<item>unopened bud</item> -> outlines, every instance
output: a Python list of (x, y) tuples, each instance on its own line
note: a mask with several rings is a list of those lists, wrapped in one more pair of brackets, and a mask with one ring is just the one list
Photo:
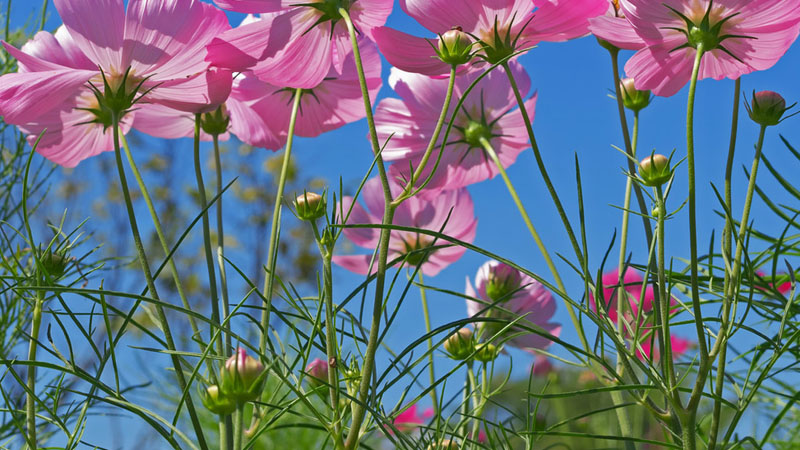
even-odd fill
[(236, 407), (235, 401), (221, 393), (219, 387), (216, 385), (211, 385), (201, 394), (201, 399), (205, 407), (214, 413), (221, 415), (228, 415), (235, 411)]
[(257, 399), (262, 390), (266, 373), (263, 364), (253, 358), (248, 356), (244, 348), (239, 347), (236, 351), (225, 363), (225, 365), (221, 372), (221, 385), (222, 393), (233, 398), (238, 401), (245, 402)]
[(470, 357), (475, 350), (475, 346), (473, 338), (473, 332), (468, 328), (461, 328), (444, 342), (444, 347), (452, 359), (459, 360), (464, 360)]
[(659, 154), (654, 154), (643, 159), (639, 165), (639, 174), (645, 185), (653, 187), (662, 185), (667, 182), (668, 182), (671, 177), (672, 173), (669, 160), (666, 156)]
[(311, 386), (315, 388), (327, 384), (329, 367), (327, 361), (317, 358), (316, 358), (308, 364), (306, 368), (306, 372), (309, 376), (308, 381)]
[(787, 110), (791, 108), (786, 108), (786, 103), (784, 99), (780, 94), (770, 91), (753, 92), (752, 100), (750, 105), (746, 104), (749, 115), (753, 121), (763, 126), (773, 126), (778, 124)]
[(225, 104), (223, 104), (214, 111), (202, 114), (200, 120), (202, 129), (206, 134), (219, 136), (227, 132), (230, 123), (230, 117), (227, 111)]
[(57, 280), (59, 278), (65, 273), (69, 260), (67, 256), (58, 252), (51, 252), (49, 251), (41, 255), (41, 259), (40, 261), (44, 270), (46, 271), (48, 276), (53, 280)]
[(500, 350), (497, 346), (489, 343), (480, 343), (475, 346), (476, 350), (475, 359), (481, 362), (490, 362), (496, 359), (499, 354)]
[(459, 65), (468, 63), (472, 58), (472, 43), (469, 35), (463, 31), (459, 26), (441, 34), (438, 45), (438, 56), (445, 63), (453, 65)]
[(460, 447), (457, 441), (449, 439), (443, 439), (437, 443), (433, 443), (428, 446), (426, 450), (456, 450), (460, 448)]
[(624, 78), (620, 83), (620, 87), (622, 99), (624, 106), (629, 109), (637, 112), (648, 106), (651, 100), (651, 91), (643, 91), (637, 90), (634, 84), (634, 80), (631, 78)]
[(301, 220), (310, 221), (314, 221), (324, 216), (327, 208), (325, 197), (313, 192), (305, 192), (297, 197), (295, 201), (296, 214)]

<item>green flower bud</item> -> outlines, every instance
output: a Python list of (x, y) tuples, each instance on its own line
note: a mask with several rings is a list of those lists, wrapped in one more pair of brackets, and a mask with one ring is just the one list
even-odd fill
[(620, 87), (623, 104), (627, 108), (633, 111), (637, 112), (648, 106), (651, 100), (651, 91), (640, 91), (635, 88), (634, 81), (632, 78), (626, 78), (620, 81)]
[(220, 379), (222, 393), (238, 402), (246, 402), (254, 400), (260, 396), (266, 375), (263, 365), (252, 357), (248, 356), (244, 348), (239, 347), (234, 355), (227, 360), (221, 372)]
[(762, 91), (760, 92), (754, 92), (752, 97), (751, 104), (745, 104), (750, 117), (753, 121), (763, 126), (774, 126), (781, 122), (784, 113), (794, 105), (787, 108), (786, 103), (783, 97), (777, 93), (770, 91)]
[(227, 111), (225, 104), (222, 104), (214, 111), (202, 114), (200, 119), (201, 125), (201, 129), (206, 133), (210, 135), (219, 135), (224, 134), (228, 130), (230, 123), (230, 117)]
[(70, 259), (64, 254), (57, 252), (52, 252), (48, 251), (47, 253), (41, 255), (40, 261), (48, 276), (53, 280), (59, 279), (65, 272)]
[(475, 359), (481, 362), (490, 362), (496, 359), (499, 355), (500, 349), (496, 346), (492, 344), (488, 343), (479, 343), (475, 345), (477, 352), (475, 355)]
[(473, 337), (473, 332), (468, 328), (461, 328), (444, 342), (444, 347), (452, 359), (457, 360), (464, 360), (470, 357), (475, 349), (475, 345)]
[(639, 174), (645, 185), (653, 187), (662, 185), (671, 179), (672, 172), (669, 159), (665, 156), (660, 154), (654, 154), (643, 159), (639, 165)]
[(447, 439), (443, 439), (436, 443), (431, 443), (427, 448), (427, 450), (456, 450), (460, 448), (460, 446), (458, 442), (454, 440)]
[(214, 413), (221, 415), (227, 415), (233, 413), (236, 409), (236, 404), (234, 400), (222, 394), (218, 386), (216, 385), (211, 385), (206, 390), (201, 393), (201, 400), (205, 407)]
[(438, 47), (438, 56), (445, 63), (453, 65), (459, 65), (468, 63), (472, 58), (472, 43), (468, 34), (462, 31), (461, 27), (455, 27), (440, 36)]
[(306, 192), (298, 196), (295, 201), (295, 207), (298, 218), (305, 221), (314, 221), (322, 217), (326, 214), (327, 205), (324, 195), (320, 195), (313, 192)]

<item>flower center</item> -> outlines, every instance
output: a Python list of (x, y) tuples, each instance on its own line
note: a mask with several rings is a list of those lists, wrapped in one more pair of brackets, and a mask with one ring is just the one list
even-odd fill
[(732, 38), (752, 39), (754, 37), (724, 33), (722, 28), (732, 19), (741, 13), (736, 12), (725, 16), (722, 8), (714, 8), (713, 1), (709, 1), (708, 7), (704, 10), (693, 9), (687, 15), (667, 5), (664, 5), (685, 22), (685, 27), (665, 27), (665, 29), (675, 30), (685, 35), (687, 42), (673, 49), (673, 51), (689, 47), (697, 49), (702, 47), (703, 52), (719, 49), (739, 60), (739, 58), (729, 52), (722, 44), (724, 40)]
[(482, 140), (490, 141), (492, 137), (491, 127), (483, 121), (470, 120), (462, 130), (464, 141), (471, 147), (483, 148)]
[(406, 259), (407, 263), (412, 266), (418, 266), (427, 261), (432, 252), (433, 251), (424, 251), (431, 246), (432, 242), (427, 236), (416, 235), (415, 236), (403, 241), (405, 247)]

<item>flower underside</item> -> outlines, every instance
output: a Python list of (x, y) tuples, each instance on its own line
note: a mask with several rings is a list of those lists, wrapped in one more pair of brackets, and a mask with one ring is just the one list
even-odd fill
[(458, 121), (462, 124), (453, 127), (461, 133), (461, 139), (448, 143), (451, 144), (466, 144), (468, 147), (461, 159), (465, 158), (473, 148), (481, 151), (485, 157), (487, 156), (484, 147), (483, 141), (490, 142), (494, 138), (502, 135), (493, 133), (493, 129), (500, 118), (499, 117), (491, 121), (488, 120), (486, 108), (484, 106), (483, 91), (481, 97), (480, 111), (479, 116), (473, 108), (472, 114), (462, 105), (463, 114)]
[(685, 22), (685, 28), (677, 27), (663, 27), (663, 28), (680, 32), (686, 37), (687, 42), (669, 51), (672, 52), (686, 48), (697, 48), (701, 47), (703, 52), (719, 49), (738, 61), (743, 62), (740, 58), (735, 55), (722, 45), (722, 42), (728, 39), (755, 39), (754, 37), (732, 34), (728, 34), (723, 31), (723, 27), (732, 19), (740, 14), (739, 12), (733, 13), (727, 16), (719, 18), (712, 18), (712, 16), (721, 16), (720, 9), (714, 10), (712, 0), (708, 6), (699, 22), (689, 17), (685, 14), (668, 5), (663, 4), (682, 20)]
[(106, 130), (115, 124), (114, 120), (120, 121), (143, 96), (150, 92), (153, 87), (140, 95), (138, 93), (146, 79), (132, 75), (130, 66), (122, 75), (112, 72), (108, 77), (101, 67), (100, 74), (103, 84), (102, 92), (94, 83), (100, 81), (96, 77), (88, 82), (88, 86), (95, 98), (86, 99), (86, 106), (75, 108), (79, 110), (86, 111), (92, 114), (95, 118), (75, 125), (100, 124)]
[(403, 240), (403, 244), (405, 248), (406, 262), (412, 266), (418, 266), (427, 261), (429, 257), (433, 252), (432, 250), (426, 250), (432, 246), (432, 242), (428, 237), (417, 234), (413, 237), (409, 237), (409, 240)]
[(357, 0), (320, 0), (312, 3), (300, 3), (292, 5), (293, 6), (306, 7), (315, 10), (318, 17), (316, 21), (303, 33), (304, 35), (316, 27), (327, 22), (331, 22), (331, 40), (333, 37), (333, 31), (338, 21), (343, 18), (338, 9), (342, 8), (349, 11), (351, 4)]

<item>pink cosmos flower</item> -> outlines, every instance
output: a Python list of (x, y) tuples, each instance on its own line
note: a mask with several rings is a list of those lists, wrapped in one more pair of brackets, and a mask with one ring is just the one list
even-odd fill
[(734, 79), (751, 72), (770, 68), (781, 58), (797, 37), (800, 29), (800, 0), (769, 0), (757, 1), (735, 0), (668, 0), (662, 1), (640, 0), (622, 0), (622, 10), (639, 36), (647, 43), (647, 47), (637, 52), (626, 64), (625, 71), (636, 80), (636, 89), (651, 90), (659, 96), (669, 96), (678, 92), (690, 79), (698, 44), (702, 41), (705, 50), (698, 78)]
[[(432, 33), (442, 34), (454, 27), (458, 27), (490, 46), (495, 46), (495, 31), (503, 40), (508, 35), (511, 42), (518, 38), (514, 49), (529, 48), (541, 41), (562, 41), (582, 36), (588, 33), (588, 18), (603, 14), (607, 7), (606, 0), (572, 0), (568, 1), (542, 0), (400, 0), (401, 8)], [(373, 35), (383, 54), (391, 64), (401, 70), (435, 76), (449, 73), (451, 67), (437, 58), (434, 48), (437, 44), (437, 37), (430, 41), (387, 27), (382, 27), (373, 31)]]
[[(560, 336), (561, 324), (549, 322), (555, 313), (556, 305), (551, 293), (540, 283), (531, 277), (505, 264), (492, 260), (483, 264), (479, 269), (475, 279), (475, 288), (467, 277), (465, 292), (466, 296), (475, 300), (467, 299), (467, 312), (470, 317), (482, 316), (487, 317), (504, 318), (510, 321), (516, 320), (520, 316), (525, 316), (517, 323), (538, 327), (554, 336)], [(527, 333), (510, 339), (507, 344), (521, 349), (546, 348), (553, 342), (547, 338), (534, 333)], [(492, 324), (492, 328), (499, 327), (495, 330), (488, 328), (486, 337), (490, 337), (503, 326)], [(497, 301), (495, 308), (482, 312)], [(514, 333), (522, 330), (513, 328)], [(485, 326), (480, 322), (479, 328)]]
[[(270, 13), (261, 15), (260, 20), (248, 20), (238, 27), (217, 37), (209, 46), (207, 60), (218, 66), (238, 71), (251, 70), (255, 76), (268, 83), (282, 87), (315, 88), (329, 73), (329, 69), (332, 65), (336, 73), (341, 75), (346, 56), (351, 48), (349, 35), (344, 21), (338, 13), (338, 1), (324, 0), (311, 0), (307, 2), (299, 2), (292, 0), (216, 0), (217, 4), (229, 10), (250, 13)], [(370, 37), (374, 28), (383, 25), (392, 9), (392, 0), (351, 0), (348, 9), (355, 27), (361, 33)]]
[[(527, 133), (512, 90), (503, 71), (495, 70), (481, 80), (468, 96), (455, 120), (455, 125), (449, 137), (434, 177), (428, 187), (433, 189), (462, 187), (494, 177), (499, 173), (497, 167), (488, 156), (479, 141), (481, 137), (488, 139), (504, 167), (509, 167), (523, 150), (529, 147)], [(375, 115), (376, 128), (381, 142), (388, 142), (382, 154), (386, 161), (396, 161), (392, 168), (395, 174), (407, 175), (410, 162), (416, 169), (432, 135), (446, 95), (448, 80), (431, 78), (424, 75), (405, 72), (393, 68), (388, 82), (401, 98), (383, 99), (377, 107)], [(530, 79), (520, 64), (511, 61), (511, 68), (514, 73), (522, 95), (527, 95), (531, 85)], [(479, 74), (474, 72), (457, 78), (453, 97), (458, 99)], [(536, 94), (524, 103), (529, 114), (533, 120)], [(444, 136), (444, 131), (426, 169), (430, 171), (439, 153), (439, 146)], [(451, 115), (457, 104), (452, 101)]]
[[(673, 360), (677, 359), (689, 351), (694, 345), (692, 341), (681, 337), (672, 335), (670, 338), (672, 355), (673, 355)], [(646, 339), (640, 342), (642, 352), (637, 350), (637, 356), (641, 359), (651, 359), (652, 353), (651, 339)], [(657, 348), (652, 361), (657, 361), (660, 355)]]
[[(652, 311), (654, 298), (654, 290), (653, 286), (649, 284), (645, 287), (643, 301), (639, 301), (642, 295), (643, 279), (641, 275), (633, 268), (627, 268), (624, 275), (623, 280), (624, 288), (627, 293), (629, 307), (626, 312), (629, 320), (637, 316), (640, 305), (644, 314), (648, 314)], [(602, 278), (604, 308), (612, 322), (616, 323), (618, 314), (617, 297), (617, 293), (619, 282), (619, 273), (617, 268), (604, 274)], [(590, 291), (589, 300), (593, 310), (597, 311), (597, 307), (594, 295)]]
[[(393, 225), (412, 227), (438, 232), (456, 239), (471, 243), (475, 236), (477, 224), (472, 200), (466, 189), (456, 189), (441, 192), (434, 197), (427, 199), (415, 196), (406, 200), (396, 209)], [(431, 236), (408, 231), (392, 230), (390, 239), (389, 260), (407, 255), (406, 264), (413, 266), (421, 266), (421, 270), (425, 275), (434, 276), (447, 266), (460, 258), (467, 249), (457, 246), (439, 248), (426, 252), (409, 253), (416, 250), (449, 245), (445, 240), (436, 240)], [(345, 215), (352, 204), (354, 208), (346, 224), (381, 224), (384, 207), (384, 199), (380, 180), (376, 176), (366, 182), (361, 193), (366, 209), (349, 197), (343, 198), (343, 207)], [(355, 244), (372, 250), (378, 247), (380, 230), (369, 228), (344, 228), (344, 234)], [(360, 255), (337, 255), (332, 259), (335, 263), (355, 273), (365, 274), (369, 272), (372, 253)], [(391, 183), (392, 192), (396, 195), (402, 190), (397, 184)], [(377, 261), (372, 266), (372, 272), (377, 271)]]
[[(790, 279), (779, 284), (776, 289), (780, 294), (785, 294), (792, 290), (792, 284)], [(755, 272), (757, 276), (766, 280), (770, 279), (766, 272), (759, 270)], [(769, 286), (774, 287), (774, 283), (772, 281), (768, 281)], [(757, 289), (763, 289), (762, 287)]]
[(429, 407), (420, 413), (416, 404), (414, 404), (401, 413), (396, 416), (392, 422), (396, 429), (402, 432), (408, 432), (412, 431), (419, 426), (425, 423), (429, 418), (433, 417), (434, 413), (433, 409)]
[(639, 50), (645, 47), (646, 43), (642, 39), (636, 32), (631, 24), (622, 12), (619, 4), (619, 0), (612, 0), (606, 14), (595, 17), (589, 19), (589, 30), (598, 38), (603, 40), (620, 49), (633, 50)]
[(540, 354), (535, 354), (533, 366), (531, 372), (536, 376), (545, 376), (554, 371), (554, 367), (551, 362), (550, 359), (545, 356)]
[[(258, 79), (252, 72), (248, 71), (241, 74), (234, 79), (232, 91), (225, 104), (230, 120), (230, 131), (242, 141), (252, 146), (275, 150), (282, 148), (286, 142), (295, 90), (270, 84)], [(348, 48), (341, 74), (331, 67), (327, 77), (315, 87), (303, 90), (295, 131), (296, 136), (314, 137), (365, 117), (365, 111), (352, 50)], [(194, 132), (194, 116), (159, 105), (145, 105), (138, 110), (133, 126), (139, 128), (140, 124), (153, 136), (169, 139), (192, 136)], [(375, 99), (382, 85), (381, 74), (381, 61), (375, 44), (365, 39), (361, 39), (360, 48), (371, 99)], [(202, 133), (200, 138), (211, 139), (208, 135)]]
[[(129, 69), (126, 85), (130, 90), (141, 82), (140, 93), (148, 92), (142, 101), (158, 103), (189, 112), (201, 112), (222, 103), (230, 92), (231, 76), (230, 71), (211, 68), (204, 60), (205, 46), (213, 36), (229, 28), (226, 15), (214, 7), (196, 0), (129, 0), (126, 13), (122, 0), (106, 0), (98, 3), (74, 0), (54, 0), (65, 26), (52, 35), (42, 31), (20, 50), (3, 43), (6, 50), (19, 61), (19, 72), (0, 76), (0, 112), (7, 123), (19, 125), (32, 142), (43, 129), (48, 129), (37, 150), (49, 159), (59, 164), (71, 167), (88, 157), (112, 149), (110, 134), (105, 132), (108, 125), (88, 110), (99, 106), (87, 83), (103, 89), (101, 70), (112, 87), (119, 87), (125, 74)], [(128, 130), (134, 111), (122, 120), (123, 133)]]

